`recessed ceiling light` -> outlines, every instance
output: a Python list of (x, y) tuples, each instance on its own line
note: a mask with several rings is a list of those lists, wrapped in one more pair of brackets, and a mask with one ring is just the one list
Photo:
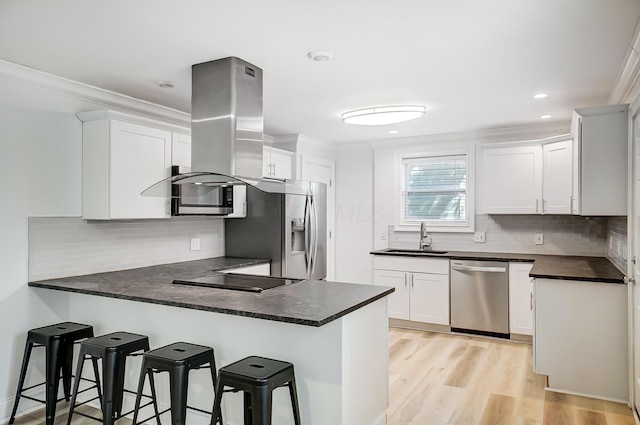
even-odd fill
[(359, 125), (383, 125), (399, 123), (417, 118), (423, 115), (426, 109), (424, 106), (407, 105), (405, 106), (389, 106), (369, 108), (351, 111), (342, 114), (342, 118), (345, 123)]
[(161, 88), (174, 88), (175, 86), (173, 82), (168, 80), (158, 80), (160, 81), (156, 81), (156, 85), (160, 87)]
[(548, 97), (548, 94), (544, 93), (537, 93), (539, 94), (535, 94), (534, 97), (536, 99), (542, 99)]
[(398, 134), (398, 131), (396, 130), (391, 130), (387, 133), (392, 134)]
[(552, 115), (548, 114), (544, 114), (546, 115), (541, 115), (540, 118), (543, 119), (548, 119), (552, 118)]
[(329, 60), (333, 57), (333, 53), (329, 51), (319, 50), (315, 50), (317, 51), (311, 51), (307, 53), (308, 58), (313, 61), (316, 62), (325, 62)]

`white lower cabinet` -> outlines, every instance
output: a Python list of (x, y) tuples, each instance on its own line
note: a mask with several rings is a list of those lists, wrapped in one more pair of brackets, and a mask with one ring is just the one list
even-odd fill
[(629, 397), (629, 387), (627, 315), (627, 286), (623, 284), (536, 278), (534, 282), (534, 311), (535, 317), (534, 340), (534, 368), (537, 373), (548, 375), (548, 386), (551, 390), (611, 400), (627, 401)]
[(376, 285), (390, 286), (395, 288), (395, 292), (388, 297), (388, 314), (390, 318), (442, 325), (450, 325), (449, 302), (449, 259), (420, 259), (385, 256), (386, 257), (376, 256), (374, 260), (374, 269), (373, 280)]
[(510, 333), (524, 335), (533, 335), (533, 279), (529, 275), (534, 263), (513, 262), (509, 264), (509, 315)]

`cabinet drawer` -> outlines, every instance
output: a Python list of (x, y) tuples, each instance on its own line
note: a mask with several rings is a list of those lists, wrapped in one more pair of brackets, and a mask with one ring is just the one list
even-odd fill
[(449, 259), (431, 258), (412, 258), (396, 256), (379, 256), (374, 256), (374, 269), (397, 270), (409, 272), (417, 272), (449, 275)]

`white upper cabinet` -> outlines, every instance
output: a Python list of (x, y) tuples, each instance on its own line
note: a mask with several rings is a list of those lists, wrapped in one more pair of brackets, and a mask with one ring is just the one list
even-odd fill
[(293, 152), (287, 151), (266, 146), (263, 146), (263, 177), (267, 177), (279, 179), (292, 179), (292, 160)]
[(481, 212), (489, 214), (571, 214), (573, 168), (572, 147), (572, 139), (541, 145), (533, 145), (496, 148), (487, 147), (482, 150), (479, 182)]
[(546, 214), (571, 214), (571, 210), (573, 195), (573, 159), (572, 140), (551, 143), (543, 145), (543, 197), (542, 212)]
[[(100, 220), (166, 218), (170, 217), (170, 202), (168, 197), (141, 196), (141, 192), (157, 182), (170, 176), (171, 160), (171, 131), (111, 118), (107, 111), (97, 111), (77, 115), (83, 122), (83, 218)], [(167, 194), (170, 187), (167, 182)]]
[(191, 167), (191, 136), (185, 134), (173, 132), (172, 135), (172, 157), (171, 164), (175, 166), (186, 167)]
[(574, 138), (574, 198), (572, 213), (588, 216), (604, 216), (627, 215), (627, 196), (628, 140), (629, 116), (628, 105), (613, 105), (601, 107), (578, 109), (573, 113), (572, 134)]
[(483, 149), (481, 159), (480, 194), (481, 212), (489, 214), (532, 214), (541, 213), (542, 191), (542, 148), (538, 146), (519, 146), (515, 147), (495, 148)]

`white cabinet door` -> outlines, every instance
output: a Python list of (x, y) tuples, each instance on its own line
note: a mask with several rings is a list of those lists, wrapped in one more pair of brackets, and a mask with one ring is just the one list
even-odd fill
[(409, 277), (410, 281), (410, 320), (414, 321), (445, 325), (450, 325), (449, 302), (449, 276), (445, 275), (418, 273), (411, 273)]
[(532, 263), (524, 263), (514, 262), (509, 264), (509, 310), (510, 332), (523, 335), (533, 335), (533, 278), (529, 278), (529, 274), (533, 265)]
[(622, 401), (629, 400), (629, 386), (627, 312), (627, 286), (622, 284), (595, 282), (545, 279), (537, 278), (535, 282), (535, 331), (534, 344), (537, 372), (548, 376), (548, 385), (550, 389), (591, 397)]
[(157, 182), (169, 176), (171, 140), (171, 132), (119, 121), (111, 120), (110, 161), (110, 218), (115, 219), (140, 218), (161, 218), (168, 217), (167, 199), (158, 197), (148, 197), (139, 195), (142, 191)]
[(380, 285), (394, 287), (395, 291), (387, 297), (388, 314), (389, 318), (409, 320), (409, 301), (408, 278), (408, 274), (400, 271), (386, 270), (382, 270), (374, 269), (373, 280), (375, 285)]
[(543, 199), (542, 212), (546, 214), (571, 214), (573, 191), (573, 140), (564, 141), (547, 144), (543, 146)]
[(574, 213), (589, 216), (608, 216), (627, 215), (627, 177), (629, 116), (628, 105), (608, 105), (608, 106), (578, 109), (574, 112), (572, 125), (575, 147), (574, 157), (576, 162), (574, 178), (576, 182)]
[(292, 179), (292, 157), (293, 153), (279, 149), (268, 147), (263, 147), (263, 176), (280, 179)]
[(481, 212), (489, 214), (536, 214), (541, 212), (542, 190), (542, 146), (524, 146), (522, 147), (492, 148), (483, 150), (481, 167), (480, 192)]
[(191, 136), (183, 134), (177, 133), (172, 133), (172, 159), (171, 164), (176, 166), (187, 167), (191, 167)]
[(171, 161), (171, 132), (132, 123), (108, 119), (83, 121), (83, 218), (105, 220), (111, 219), (166, 218), (170, 216), (169, 198), (141, 196), (141, 192), (157, 182), (169, 177)]

